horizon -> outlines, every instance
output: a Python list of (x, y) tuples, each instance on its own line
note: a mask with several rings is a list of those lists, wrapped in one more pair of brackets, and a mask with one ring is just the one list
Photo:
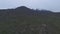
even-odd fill
[[(10, 9), (8, 10), (12, 9), (21, 8), (22, 7), (27, 8), (33, 10), (31, 9), (36, 10), (45, 10), (53, 12), (55, 12), (50, 10), (44, 9), (39, 9), (35, 8), (37, 9), (30, 8), (26, 6), (17, 6), (19, 7), (12, 8), (8, 8), (0, 9), (1, 10), (6, 10)], [(56, 13), (57, 13), (57, 12), (56, 11)], [(60, 13), (60, 12), (59, 11), (59, 13)]]

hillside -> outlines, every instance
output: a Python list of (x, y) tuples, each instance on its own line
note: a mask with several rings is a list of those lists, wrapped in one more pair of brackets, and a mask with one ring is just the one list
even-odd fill
[[(14, 9), (2, 9), (2, 10), (0, 10), (0, 32), (1, 34), (19, 34), (20, 33), (20, 34), (45, 34), (46, 33), (46, 34), (60, 34), (60, 13), (56, 13), (48, 10), (34, 10), (34, 9), (31, 9), (24, 6), (18, 7)], [(45, 25), (42, 25), (42, 24), (45, 24)], [(42, 30), (44, 31), (42, 32)], [(34, 29), (32, 30), (32, 29)], [(45, 32), (45, 31), (47, 31)], [(46, 25), (46, 26), (45, 26)], [(38, 29), (38, 30), (37, 30)]]

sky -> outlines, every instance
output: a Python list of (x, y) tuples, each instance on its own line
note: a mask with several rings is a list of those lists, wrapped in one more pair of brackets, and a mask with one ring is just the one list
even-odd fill
[(21, 6), (25, 6), (29, 8), (36, 9), (43, 9), (50, 10), (56, 12), (60, 12), (60, 0), (0, 0), (0, 9), (4, 9), (15, 8)]

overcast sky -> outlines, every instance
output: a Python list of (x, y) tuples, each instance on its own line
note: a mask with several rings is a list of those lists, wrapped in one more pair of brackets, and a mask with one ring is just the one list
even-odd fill
[(59, 12), (60, 10), (60, 0), (0, 0), (0, 9), (9, 8), (15, 8), (19, 6), (24, 6), (35, 9), (37, 8), (38, 9), (43, 9), (50, 10), (55, 12)]

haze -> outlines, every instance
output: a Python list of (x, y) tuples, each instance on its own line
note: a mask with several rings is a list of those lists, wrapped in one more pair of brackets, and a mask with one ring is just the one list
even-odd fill
[(56, 12), (60, 12), (60, 0), (0, 0), (0, 9), (3, 9), (14, 8), (21, 6), (24, 6), (34, 9), (38, 8), (36, 9), (43, 9), (50, 10)]

